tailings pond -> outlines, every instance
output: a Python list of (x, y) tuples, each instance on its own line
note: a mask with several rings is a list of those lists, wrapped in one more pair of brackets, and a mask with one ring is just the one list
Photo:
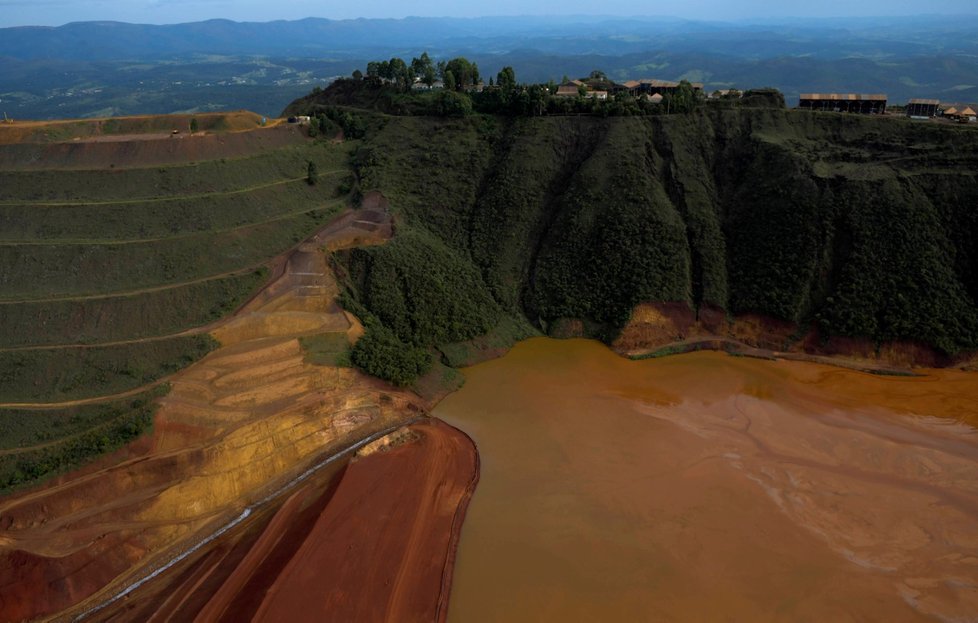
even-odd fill
[(697, 353), (647, 361), (628, 361), (592, 341), (535, 339), (518, 344), (506, 357), (466, 369), (466, 386), (440, 404), (434, 414), (471, 435), (479, 447), (483, 472), (463, 527), (449, 611), (449, 622), (626, 621), (741, 621), (972, 620), (978, 610), (978, 435), (970, 424), (978, 423), (978, 373), (931, 371), (921, 378), (884, 377), (814, 364), (738, 358), (719, 353)]

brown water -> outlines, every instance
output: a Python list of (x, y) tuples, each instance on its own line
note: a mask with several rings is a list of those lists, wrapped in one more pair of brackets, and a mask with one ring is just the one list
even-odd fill
[(624, 360), (595, 342), (536, 339), (519, 344), (508, 356), (466, 370), (467, 385), (441, 403), (434, 414), (472, 435), (480, 450), (483, 473), (463, 528), (449, 612), (449, 622), (596, 621), (978, 621), (978, 434), (969, 425), (945, 417), (978, 423), (978, 375), (946, 370), (922, 379), (881, 377), (818, 365), (737, 358), (717, 353), (699, 353), (638, 362)]

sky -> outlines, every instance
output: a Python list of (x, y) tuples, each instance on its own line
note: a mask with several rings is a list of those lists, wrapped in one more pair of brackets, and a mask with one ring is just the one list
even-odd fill
[(239, 21), (263, 21), (320, 17), (335, 19), (368, 18), (399, 18), (409, 16), (440, 16), (469, 17), (511, 15), (567, 15), (670, 16), (694, 19), (732, 21), (786, 17), (896, 16), (921, 14), (954, 14), (978, 12), (978, 7), (972, 8), (970, 0), (929, 0), (925, 3), (915, 0), (821, 0), (817, 2), (794, 0), (676, 0), (669, 1), (607, 0), (498, 0), (474, 2), (454, 0), (387, 0), (327, 1), (295, 0), (287, 2), (271, 2), (267, 0), (0, 0), (0, 26), (42, 25), (53, 26), (75, 21), (107, 20), (156, 24), (191, 22), (214, 18), (223, 18)]

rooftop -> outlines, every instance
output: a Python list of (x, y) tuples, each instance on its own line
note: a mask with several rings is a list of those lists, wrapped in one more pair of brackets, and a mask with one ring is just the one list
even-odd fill
[(887, 101), (887, 94), (871, 94), (817, 93), (803, 93), (799, 95), (801, 100), (818, 100), (841, 101)]

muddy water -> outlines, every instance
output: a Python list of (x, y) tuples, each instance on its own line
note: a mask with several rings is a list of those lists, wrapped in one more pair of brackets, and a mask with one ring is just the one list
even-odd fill
[(521, 343), (507, 357), (467, 369), (465, 387), (441, 403), (434, 414), (472, 435), (481, 453), (482, 475), (463, 528), (449, 612), (450, 622), (593, 621), (857, 621), (974, 620), (978, 614), (978, 435), (965, 421), (978, 422), (978, 375), (946, 370), (922, 379), (881, 377), (813, 364), (762, 361), (706, 352), (640, 362), (624, 361), (596, 342), (536, 340)]

